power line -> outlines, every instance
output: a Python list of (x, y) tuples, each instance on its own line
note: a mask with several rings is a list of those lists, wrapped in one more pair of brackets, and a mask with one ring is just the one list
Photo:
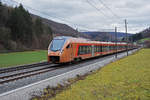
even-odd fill
[[(85, 29), (92, 30), (94, 29), (89, 29), (91, 28), (85, 26), (85, 25), (76, 24), (69, 21), (64, 18), (57, 16), (53, 16), (55, 15), (51, 16), (47, 13), (33, 8), (24, 4), (22, 5), (29, 9), (40, 13), (49, 17), (59, 19), (59, 20), (67, 23), (71, 25), (72, 26), (74, 26), (74, 28), (77, 28), (77, 26), (81, 27), (81, 29)], [(17, 5), (17, 4), (21, 4), (20, 3), (14, 0), (10, 0), (13, 2)], [(94, 30), (96, 30), (95, 28)]]
[[(51, 16), (48, 14), (44, 12), (33, 8), (24, 4), (23, 4), (25, 7), (29, 9), (40, 13), (49, 17), (53, 17), (53, 16)], [(55, 17), (53, 18), (58, 18), (59, 20), (64, 21), (68, 23), (69, 23), (71, 22), (67, 21), (64, 19), (57, 16), (54, 16)], [(14, 0), (10, 0), (13, 1), (18, 4), (20, 4), (20, 3)]]
[(119, 16), (112, 11), (111, 8), (110, 8), (101, 0), (99, 0), (100, 3), (106, 7), (104, 8), (107, 8), (115, 17), (120, 18), (120, 16)]
[(83, 29), (79, 31), (83, 32), (87, 31), (94, 32), (113, 32), (115, 30), (113, 29), (105, 29), (93, 30), (83, 30)]
[[(48, 14), (44, 12), (33, 8), (24, 4), (23, 4), (25, 7), (29, 9), (40, 13), (49, 17), (51, 17), (59, 19), (61, 21), (66, 22), (72, 26), (74, 26), (76, 29), (78, 25), (79, 26), (85, 29), (89, 29), (89, 27), (84, 26), (86, 25), (76, 24), (69, 21), (64, 18), (57, 16), (53, 16), (55, 15), (51, 16)], [(10, 0), (13, 1), (18, 4), (20, 4), (20, 3), (14, 0)], [(94, 5), (92, 3), (87, 0), (89, 3), (93, 5), (94, 8)], [(102, 11), (100, 9), (96, 8), (97, 10)], [(105, 17), (107, 17), (103, 12), (101, 13), (103, 13)]]
[[(102, 13), (102, 10), (97, 7), (92, 3), (88, 0), (86, 0), (87, 3), (94, 8), (101, 14), (103, 15), (107, 22), (109, 21), (113, 21), (116, 20), (116, 18), (113, 20), (112, 19), (112, 18), (107, 16), (103, 11)], [(118, 15), (117, 17), (119, 17)], [(120, 23), (120, 20), (119, 21)]]
[[(71, 25), (72, 26), (76, 27), (76, 29), (78, 25), (79, 26), (85, 29), (90, 29), (84, 25), (76, 24), (69, 21), (64, 18), (56, 16), (52, 15), (54, 16), (51, 16), (48, 14), (44, 12), (33, 8), (24, 4), (22, 5), (29, 9), (40, 13), (47, 16), (52, 18), (59, 19), (59, 20), (67, 23)], [(20, 3), (14, 0), (11, 0), (11, 1), (16, 3), (19, 4), (20, 4)]]
[(106, 13), (104, 13), (98, 8), (88, 0), (86, 0), (87, 3), (94, 8), (101, 14), (105, 17), (110, 18), (106, 15), (104, 14)]
[(128, 32), (127, 27), (127, 20), (125, 18), (125, 29), (126, 35), (126, 39), (127, 47), (126, 45), (127, 57), (128, 55), (128, 37), (127, 30)]

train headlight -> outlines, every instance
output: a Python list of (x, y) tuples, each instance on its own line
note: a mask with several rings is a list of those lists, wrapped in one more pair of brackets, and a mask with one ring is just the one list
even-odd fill
[(60, 51), (59, 54), (60, 56), (62, 53), (62, 51)]
[(59, 54), (61, 55), (63, 51), (63, 49), (62, 49)]

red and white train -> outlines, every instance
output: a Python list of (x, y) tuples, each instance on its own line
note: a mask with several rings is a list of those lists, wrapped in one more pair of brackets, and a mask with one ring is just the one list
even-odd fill
[[(106, 42), (92, 41), (85, 39), (80, 38), (76, 38), (64, 36), (58, 36), (60, 37), (55, 37), (50, 44), (48, 48), (48, 62), (57, 63), (65, 63), (74, 61), (78, 61), (80, 60), (94, 57), (99, 56), (110, 54), (118, 52), (125, 51), (127, 47), (127, 43), (117, 43), (117, 44), (113, 42)], [(137, 46), (132, 44), (128, 44), (128, 50), (132, 49), (137, 48)]]

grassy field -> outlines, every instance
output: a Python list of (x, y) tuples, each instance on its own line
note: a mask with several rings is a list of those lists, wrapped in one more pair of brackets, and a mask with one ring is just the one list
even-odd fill
[(0, 54), (0, 68), (5, 67), (15, 66), (19, 65), (28, 64), (34, 63), (42, 61), (45, 61), (47, 58), (47, 51), (42, 50), (40, 51), (34, 51), (22, 52), (12, 53)]
[(150, 38), (145, 38), (138, 41), (138, 42), (142, 43), (146, 41), (150, 41)]
[[(78, 82), (72, 84), (69, 88), (65, 89), (57, 94), (54, 98), (50, 98), (47, 100), (150, 100), (150, 49), (143, 49), (132, 55), (112, 63), (88, 76), (83, 80), (84, 79), (77, 81)], [(45, 98), (48, 97), (52, 97), (51, 96), (45, 93), (46, 94), (41, 96)], [(50, 93), (52, 91), (50, 91), (46, 93)], [(42, 100), (46, 100), (44, 99), (39, 99)]]

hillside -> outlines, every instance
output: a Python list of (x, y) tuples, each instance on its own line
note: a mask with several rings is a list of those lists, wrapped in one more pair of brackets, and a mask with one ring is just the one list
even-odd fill
[(64, 36), (62, 35), (68, 36), (79, 37), (83, 37), (88, 38), (88, 35), (84, 34), (82, 34), (76, 30), (69, 26), (65, 24), (60, 23), (44, 18), (43, 18), (39, 16), (31, 14), (31, 15), (33, 19), (40, 18), (42, 20), (43, 24), (47, 25), (47, 26), (51, 27), (52, 31), (53, 31), (53, 35), (56, 36)]
[(87, 38), (89, 36), (87, 35), (81, 34), (69, 26), (65, 24), (60, 23), (49, 20), (36, 15), (31, 14), (26, 10), (24, 9), (22, 5), (21, 5), (18, 7), (12, 8), (14, 7), (8, 7), (7, 5), (3, 5), (0, 1), (0, 36), (1, 34), (0, 41), (0, 52), (4, 52), (21, 51), (28, 50), (43, 49), (47, 49), (48, 46), (54, 35), (55, 36), (59, 36), (61, 35), (79, 37), (83, 37)]
[(147, 28), (136, 34), (131, 37), (134, 39), (134, 41), (138, 41), (138, 40), (146, 38), (150, 38), (150, 27), (148, 28)]
[(19, 6), (14, 8), (6, 6), (1, 3), (0, 4), (0, 41), (0, 52), (22, 51), (26, 50), (41, 49), (46, 49), (48, 45), (52, 38), (52, 29), (48, 25), (44, 24), (40, 18), (33, 19), (29, 12), (24, 9), (22, 5)]
[(141, 36), (144, 38), (150, 37), (150, 27), (147, 28), (142, 31), (138, 33), (143, 35)]
[(150, 47), (150, 27), (147, 28), (136, 34), (130, 37), (131, 39), (132, 37), (133, 41), (135, 41), (140, 44), (144, 44), (145, 47)]
[[(91, 39), (103, 41), (115, 41), (115, 32), (81, 32), (84, 34), (89, 35)], [(117, 37), (118, 41), (121, 41), (125, 36), (126, 38), (126, 34), (122, 32), (117, 32)], [(128, 34), (128, 36), (132, 36), (132, 34)]]
[(106, 32), (83, 32), (81, 33), (86, 34), (90, 36), (90, 39), (98, 41), (111, 41), (112, 40), (113, 41), (115, 39), (114, 36), (113, 36)]

